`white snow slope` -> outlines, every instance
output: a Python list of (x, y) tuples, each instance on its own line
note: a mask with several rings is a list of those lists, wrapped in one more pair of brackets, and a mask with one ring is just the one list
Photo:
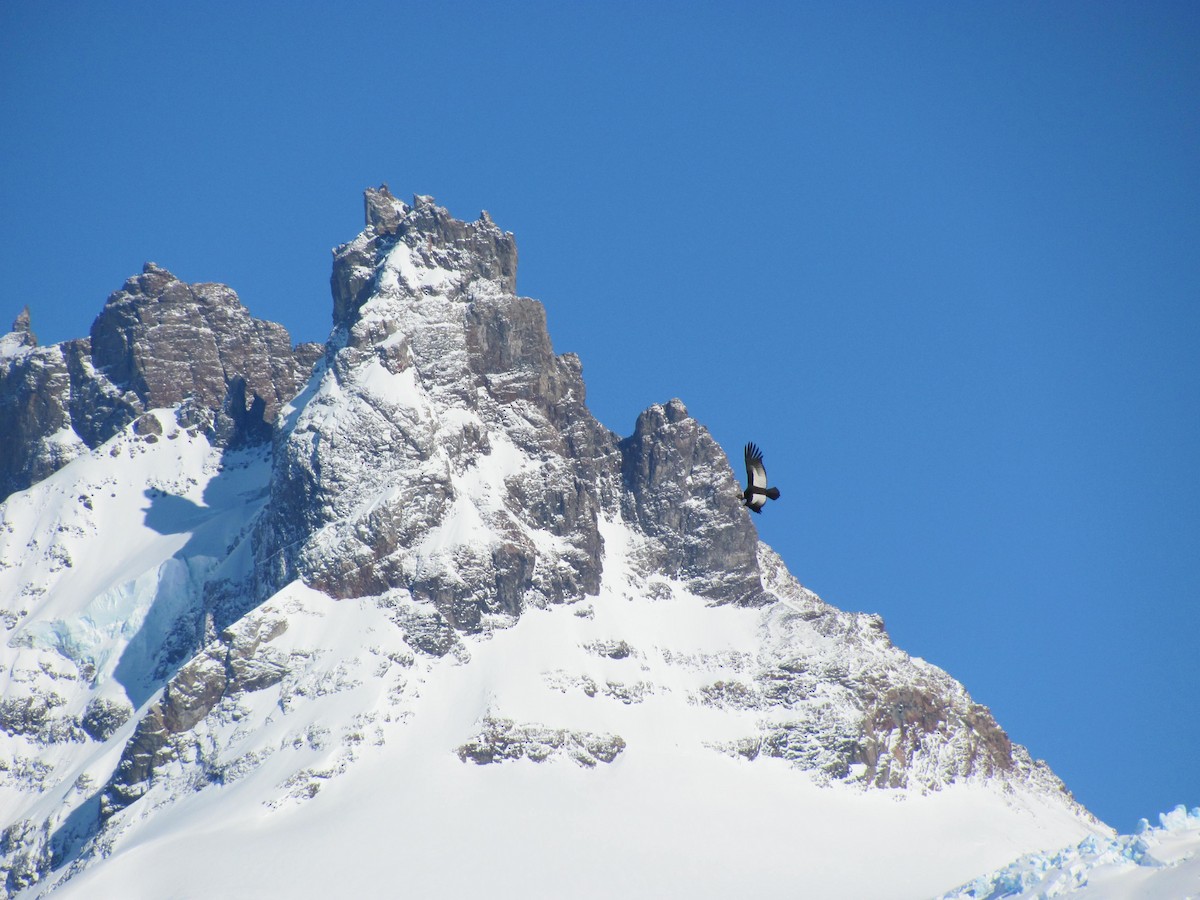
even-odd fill
[[(483, 890), (490, 897), (725, 897), (754, 895), (925, 898), (1025, 853), (1109, 834), (1056, 799), (985, 783), (959, 783), (925, 794), (824, 783), (778, 759), (748, 760), (717, 750), (752, 732), (755, 712), (699, 702), (707, 685), (736, 682), (758, 648), (783, 640), (817, 654), (838, 652), (785, 601), (760, 609), (711, 606), (665, 578), (643, 583), (626, 562), (636, 538), (621, 522), (607, 522), (604, 584), (599, 595), (584, 602), (528, 611), (440, 659), (410, 652), (395, 638), (394, 607), (370, 599), (337, 601), (294, 582), (236, 625), (259, 631), (290, 671), (283, 682), (229, 699), (198, 726), (199, 748), (111, 821), (97, 861), (54, 871), (20, 897), (137, 898), (392, 896), (461, 897)], [(237, 568), (237, 539), (261, 503), (269, 469), (262, 457), (218, 454), (163, 412), (163, 439), (149, 445), (128, 431), (0, 506), (0, 589), (16, 625), (0, 654), (8, 680), (5, 697), (50, 696), (53, 715), (79, 714), (95, 696), (143, 707), (157, 604), (182, 602), (231, 545), (225, 568)], [(137, 716), (104, 741), (81, 739), (42, 745), (21, 736), (1, 735), (0, 802), (5, 824), (83, 809), (111, 774)], [(457, 751), (488, 727), (539, 738), (545, 756), (481, 766)], [(619, 749), (611, 764), (595, 757), (602, 746)]]

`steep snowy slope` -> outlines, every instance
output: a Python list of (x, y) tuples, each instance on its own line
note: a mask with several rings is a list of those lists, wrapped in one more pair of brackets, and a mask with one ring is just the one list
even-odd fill
[[(0, 506), (0, 595), (7, 638), (0, 650), (5, 682), (0, 708), (0, 805), (5, 817), (0, 844), (10, 888), (24, 877), (18, 873), (48, 863), (51, 830), (94, 809), (92, 794), (108, 777), (140, 711), (205, 640), (204, 586), (248, 558), (231, 551), (264, 500), (270, 462), (266, 451), (218, 452), (196, 428), (182, 429), (171, 415), (151, 413), (160, 433), (139, 435), (133, 426)], [(69, 829), (57, 831), (60, 854), (70, 845)]]
[[(231, 440), (189, 412), (189, 399), (141, 415), (0, 506), (0, 585), (5, 629), (0, 870), (8, 895), (101, 897), (402, 895), (583, 896), (727, 896), (754, 891), (853, 897), (927, 897), (1024, 854), (1109, 834), (947, 674), (893, 647), (878, 617), (837, 611), (803, 588), (756, 535), (726, 456), (679, 400), (649, 407), (623, 440), (590, 417), (578, 359), (553, 354), (540, 303), (515, 295), (516, 244), (486, 216), (464, 224), (421, 196), (404, 205), (384, 188), (367, 192), (367, 229), (334, 255), (334, 331), (306, 386), (278, 411), (270, 447)], [(144, 290), (121, 303), (159, 303)]]
[[(823, 782), (778, 760), (749, 760), (711, 751), (708, 744), (739, 740), (755, 729), (754, 712), (731, 713), (703, 702), (712, 684), (745, 678), (755, 662), (745, 650), (799, 614), (789, 609), (714, 608), (666, 582), (658, 600), (628, 595), (619, 581), (585, 602), (529, 612), (513, 627), (467, 642), (470, 658), (390, 660), (383, 649), (394, 628), (374, 603), (332, 600), (297, 584), (267, 603), (262, 615), (286, 614), (290, 627), (271, 643), (289, 658), (323, 648), (307, 669), (234, 709), (206, 737), (223, 750), (207, 763), (223, 773), (220, 786), (195, 793), (183, 768), (140, 802), (175, 803), (154, 814), (131, 809), (109, 859), (64, 887), (64, 897), (365, 896), (462, 897), (482, 889), (496, 897), (730, 897), (765, 893), (830, 897), (926, 897), (1031, 845), (1052, 846), (1081, 833), (1081, 822), (1062, 803), (985, 784), (962, 784), (937, 792), (885, 792)], [(221, 862), (195, 869), (196, 858)]]
[[(296, 584), (247, 618), (245, 628), (264, 635), (288, 625), (269, 642), (289, 673), (272, 688), (248, 693), (206, 721), (201, 748), (207, 790), (196, 793), (197, 758), (171, 767), (151, 791), (117, 818), (104, 850), (112, 856), (61, 890), (66, 897), (257, 896), (370, 895), (382, 885), (403, 885), (405, 896), (456, 897), (485, 884), (493, 896), (708, 896), (786, 890), (831, 897), (923, 897), (1030, 846), (1054, 846), (1081, 833), (1081, 822), (1063, 803), (986, 784), (962, 784), (937, 792), (881, 792), (816, 779), (777, 760), (749, 760), (711, 751), (755, 731), (755, 715), (707, 705), (714, 684), (737, 684), (758, 662), (744, 649), (791, 632), (789, 642), (821, 646), (822, 636), (802, 625), (803, 613), (781, 603), (766, 610), (709, 606), (670, 582), (660, 582), (656, 600), (631, 593), (617, 556), (613, 580), (592, 600), (530, 612), (512, 627), (466, 643), (470, 657), (392, 658), (387, 648), (396, 628), (378, 603), (333, 600)], [(196, 871), (196, 858), (222, 861)]]

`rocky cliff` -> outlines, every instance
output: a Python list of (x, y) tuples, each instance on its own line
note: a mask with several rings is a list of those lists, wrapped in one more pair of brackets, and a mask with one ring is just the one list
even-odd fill
[(30, 311), (26, 307), (0, 346), (0, 499), (36, 483), (88, 449), (100, 446), (151, 408), (173, 408), (182, 424), (202, 427), (217, 445), (230, 446), (268, 441), (278, 408), (295, 394), (321, 351), (318, 345), (293, 346), (283, 326), (251, 317), (232, 290), (222, 284), (186, 284), (152, 262), (145, 269), (108, 298), (88, 337), (39, 348), (30, 328)]
[(556, 760), (589, 768), (655, 759), (700, 759), (699, 766), (776, 766), (816, 785), (921, 794), (970, 783), (1056, 812), (1068, 831), (1101, 827), (947, 674), (893, 647), (878, 617), (837, 611), (801, 586), (756, 534), (725, 453), (678, 399), (648, 407), (625, 439), (606, 429), (588, 412), (579, 358), (553, 352), (542, 304), (516, 294), (516, 243), (487, 216), (460, 222), (426, 196), (404, 204), (383, 187), (366, 191), (366, 229), (333, 254), (333, 330), (324, 348), (292, 348), (281, 327), (253, 319), (223, 285), (186, 285), (153, 264), (108, 300), (88, 339), (37, 348), (24, 315), (0, 346), (3, 481), (11, 495), (0, 509), (0, 585), (7, 682), (0, 714), (0, 783), (8, 812), (0, 836), (5, 891), (61, 884), (121, 847), (161, 810), (205, 790), (247, 782), (268, 810), (306, 801), (373, 749), (409, 772), (425, 766), (512, 766)]

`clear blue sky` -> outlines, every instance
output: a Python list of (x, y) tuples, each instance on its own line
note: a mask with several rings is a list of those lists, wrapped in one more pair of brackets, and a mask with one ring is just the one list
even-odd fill
[(330, 325), (329, 250), (362, 228), (361, 189), (386, 181), (399, 196), (428, 192), (461, 218), (486, 210), (519, 240), (521, 292), (544, 301), (556, 349), (581, 354), (594, 413), (625, 435), (644, 406), (679, 396), (736, 460), (746, 439), (758, 441), (784, 498), (755, 523), (802, 581), (840, 608), (882, 612), (897, 645), (951, 671), (1033, 755), (1047, 759), (1083, 803), (1121, 830), (1176, 803), (1200, 803), (1200, 5), (1180, 2), (782, 3), (55, 3), (0, 0), (0, 327), (28, 303), (43, 343), (85, 335), (108, 294), (152, 259), (187, 280), (228, 282), (257, 316), (283, 321), (297, 340), (323, 340)]

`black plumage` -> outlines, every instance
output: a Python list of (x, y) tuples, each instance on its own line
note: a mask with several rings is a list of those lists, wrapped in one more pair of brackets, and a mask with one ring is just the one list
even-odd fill
[(767, 486), (767, 477), (762, 452), (753, 442), (746, 444), (744, 453), (747, 476), (747, 486), (743, 493), (744, 503), (752, 512), (760, 513), (768, 498), (774, 500), (781, 495), (777, 488)]

